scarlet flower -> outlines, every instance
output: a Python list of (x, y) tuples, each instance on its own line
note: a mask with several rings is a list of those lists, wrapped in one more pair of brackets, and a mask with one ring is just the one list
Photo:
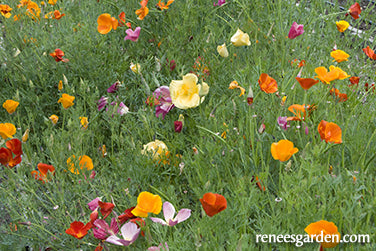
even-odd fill
[(98, 202), (99, 208), (100, 206), (100, 211), (103, 217), (103, 219), (107, 218), (107, 217), (112, 211), (115, 205), (112, 203), (103, 202), (99, 200)]
[(361, 13), (361, 8), (359, 4), (359, 3), (356, 2), (355, 4), (351, 5), (348, 11), (348, 14), (345, 15), (347, 15), (350, 14), (355, 20), (359, 18), (359, 16)]
[(31, 172), (31, 175), (34, 176), (35, 179), (43, 181), (43, 183), (46, 182), (48, 182), (47, 176), (49, 171), (53, 177), (55, 172), (55, 168), (51, 165), (46, 164), (42, 163), (39, 163), (37, 166), (39, 171), (35, 171), (35, 170)]
[(376, 53), (375, 55), (374, 50), (370, 49), (370, 48), (368, 45), (365, 49), (364, 47), (363, 50), (368, 57), (373, 60), (376, 60)]
[(331, 142), (332, 143), (338, 144), (342, 143), (342, 132), (340, 127), (336, 124), (332, 122), (329, 122), (322, 120), (318, 126), (318, 130), (321, 139), (326, 141), (327, 143)]
[(261, 191), (265, 191), (266, 190), (265, 186), (262, 185), (260, 179), (259, 180), (258, 176), (252, 176), (251, 182), (254, 182), (254, 180), (256, 185)]
[(63, 60), (63, 56), (65, 55), (63, 51), (61, 49), (57, 48), (53, 53), (50, 53), (50, 57), (51, 55), (55, 60), (57, 62), (61, 62), (59, 61), (65, 62), (69, 62), (69, 60), (65, 58)]
[[(22, 160), (21, 155), (23, 154), (21, 141), (17, 139), (13, 139), (6, 142), (6, 146), (7, 148), (2, 147), (1, 149), (0, 147), (0, 163), (5, 166), (7, 166), (11, 168), (19, 164)], [(15, 155), (13, 158), (13, 154)]]
[(126, 12), (121, 12), (118, 17), (119, 18), (118, 22), (118, 26), (121, 27), (125, 25), (129, 28), (131, 28), (131, 25), (128, 21), (126, 24), (125, 13)]
[(349, 80), (351, 83), (351, 85), (356, 85), (354, 84), (358, 85), (359, 81), (360, 78), (355, 76), (351, 77)]
[(258, 82), (262, 91), (263, 91), (266, 93), (275, 93), (278, 89), (278, 88), (276, 80), (271, 77), (267, 74), (266, 73), (262, 73), (259, 78)]
[(296, 79), (299, 83), (301, 87), (305, 90), (307, 90), (311, 88), (311, 87), (319, 82), (319, 80), (317, 80), (310, 78), (304, 78), (296, 77)]
[(92, 226), (92, 225), (89, 221), (85, 226), (83, 222), (78, 221), (75, 221), (70, 224), (70, 228), (65, 231), (68, 234), (78, 239), (82, 239), (88, 232), (88, 230), (90, 230)]
[(200, 201), (205, 212), (209, 217), (211, 217), (227, 208), (227, 202), (224, 196), (223, 196), (219, 194), (210, 193), (210, 192), (204, 194)]
[(118, 218), (120, 224), (122, 224), (129, 220), (129, 219), (133, 219), (137, 217), (136, 216), (132, 214), (132, 210), (136, 207), (132, 207), (127, 209), (126, 209), (123, 214), (119, 215)]

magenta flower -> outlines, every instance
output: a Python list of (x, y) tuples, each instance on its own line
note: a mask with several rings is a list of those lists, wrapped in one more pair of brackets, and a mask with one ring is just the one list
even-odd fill
[(140, 34), (141, 28), (142, 27), (136, 27), (134, 31), (131, 29), (127, 29), (126, 32), (127, 36), (123, 39), (126, 40), (130, 40), (134, 42), (137, 42), (138, 39)]
[(118, 82), (116, 82), (110, 86), (107, 90), (108, 93), (113, 93), (117, 91), (119, 86), (120, 86), (120, 82), (116, 81)]
[(278, 117), (277, 121), (279, 126), (284, 130), (287, 130), (290, 126), (288, 120), (287, 122), (287, 117)]
[(215, 6), (219, 6), (223, 5), (226, 1), (227, 0), (218, 0), (218, 1), (216, 4), (214, 1), (213, 5)]
[(182, 130), (183, 126), (183, 122), (181, 121), (174, 121), (174, 126), (175, 132), (180, 133)]
[(97, 102), (98, 111), (100, 111), (108, 104), (107, 100), (109, 99), (106, 97), (102, 96)]
[(150, 217), (150, 219), (154, 222), (159, 223), (163, 225), (173, 226), (188, 219), (191, 215), (191, 210), (189, 209), (181, 209), (177, 214), (175, 218), (173, 218), (176, 212), (174, 206), (169, 202), (164, 202), (163, 207), (163, 212), (165, 220), (158, 218)]
[(117, 111), (120, 116), (127, 114), (129, 111), (129, 109), (122, 101), (119, 105), (118, 111)]
[(108, 237), (112, 235), (116, 235), (119, 231), (119, 227), (117, 221), (117, 217), (115, 217), (111, 219), (111, 222), (110, 227), (105, 220), (101, 219), (96, 219), (93, 224), (96, 228), (93, 228), (93, 233), (95, 238), (99, 239), (104, 240)]
[(295, 21), (292, 25), (288, 34), (288, 38), (291, 39), (293, 39), (299, 36), (304, 33), (303, 26), (302, 24), (298, 25)]
[(99, 197), (96, 198), (87, 204), (88, 205), (90, 210), (93, 211), (99, 207), (99, 206), (98, 202), (102, 199)]
[(162, 86), (158, 88), (153, 92), (153, 97), (159, 101), (159, 105), (156, 105), (155, 110), (156, 108), (156, 117), (159, 117), (160, 114), (162, 114), (164, 120), (166, 114), (175, 106), (172, 104), (172, 100), (170, 94), (169, 87), (167, 86)]
[(105, 241), (109, 242), (116, 245), (124, 246), (128, 246), (134, 242), (137, 238), (141, 230), (138, 228), (137, 224), (130, 222), (128, 222), (122, 226), (120, 230), (122, 235), (123, 239), (120, 238), (116, 235), (112, 235), (108, 237)]

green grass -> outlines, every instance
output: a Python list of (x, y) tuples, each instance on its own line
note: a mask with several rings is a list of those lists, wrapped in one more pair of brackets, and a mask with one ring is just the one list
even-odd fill
[[(155, 9), (156, 0), (149, 0), (150, 13), (141, 22), (133, 11), (141, 7), (136, 0), (92, 1), (67, 0), (43, 7), (40, 22), (24, 16), (18, 22), (0, 17), (4, 40), (0, 54), (0, 104), (10, 98), (21, 103), (12, 115), (0, 108), (0, 123), (12, 123), (18, 128), (14, 138), (20, 139), (26, 129), (30, 129), (29, 140), (22, 145), (24, 154), (21, 164), (11, 169), (2, 166), (0, 173), (0, 220), (1, 237), (0, 250), (46, 249), (61, 250), (94, 250), (99, 241), (90, 233), (80, 241), (65, 233), (72, 221), (88, 222), (91, 213), (86, 204), (96, 197), (103, 197), (103, 201), (116, 203), (114, 211), (119, 215), (126, 209), (136, 205), (138, 193), (145, 191), (160, 195), (163, 201), (170, 201), (177, 209), (188, 208), (193, 211), (190, 219), (171, 228), (162, 226), (145, 219), (151, 239), (140, 236), (128, 249), (145, 250), (152, 245), (167, 242), (171, 250), (296, 250), (292, 243), (256, 243), (256, 234), (304, 234), (304, 228), (314, 221), (325, 220), (334, 222), (341, 234), (370, 234), (371, 244), (350, 243), (338, 245), (334, 250), (371, 250), (375, 248), (375, 161), (376, 133), (375, 93), (371, 90), (365, 92), (364, 83), (374, 83), (375, 65), (361, 50), (367, 46), (376, 47), (367, 40), (375, 34), (376, 25), (364, 32), (363, 39), (349, 32), (339, 33), (334, 22), (344, 19), (357, 29), (365, 19), (376, 22), (373, 13), (375, 6), (370, 3), (357, 21), (338, 12), (338, 5), (331, 6), (322, 1), (301, 1), (298, 7), (294, 1), (266, 1), (230, 0), (220, 7), (213, 7), (213, 1), (176, 0), (166, 12)], [(155, 116), (155, 110), (145, 103), (150, 92), (195, 70), (192, 66), (200, 55), (211, 73), (204, 79), (211, 89), (200, 107), (185, 110), (174, 107), (163, 120)], [(295, 59), (307, 61), (301, 76), (313, 78), (317, 67), (336, 65), (352, 76), (360, 76), (358, 88), (348, 86), (349, 80), (336, 80), (330, 85), (319, 83), (306, 92), (294, 80), (300, 69), (289, 63)], [(121, 27), (105, 35), (98, 34), (96, 20), (101, 13), (108, 13), (116, 18), (123, 10), (132, 27), (142, 27), (138, 42), (124, 41), (126, 27)], [(182, 165), (159, 165), (141, 153), (142, 146), (155, 139), (162, 140), (173, 155), (180, 153)], [(278, 116), (294, 116), (288, 109), (291, 104), (316, 104), (317, 108), (306, 122), (292, 121), (287, 131), (280, 129), (277, 123)], [(86, 155), (92, 157), (96, 176), (93, 181), (67, 171), (67, 159), (73, 155)], [(227, 209), (209, 219), (198, 200), (207, 192), (219, 193), (227, 199)], [(283, 138), (292, 141), (299, 150), (290, 160), (282, 163), (272, 158), (270, 146)], [(342, 130), (342, 144), (328, 144), (321, 140), (317, 128), (321, 120), (337, 123)], [(121, 101), (129, 107), (130, 113), (124, 116), (98, 111), (96, 102), (102, 96)], [(38, 163), (52, 164), (57, 171), (50, 182), (43, 183), (30, 176)], [(267, 73), (277, 81), (280, 97), (262, 92), (257, 82), (261, 73)], [(233, 47), (229, 39), (239, 28), (250, 35), (251, 46)], [(330, 53), (335, 45), (350, 54), (349, 62), (333, 63)], [(293, 40), (286, 38), (293, 21), (304, 25), (304, 34)], [(74, 105), (66, 110), (57, 102), (63, 92), (75, 96)], [(328, 92), (333, 86), (349, 96), (347, 102), (337, 102)], [(69, 63), (57, 62), (49, 55), (57, 48), (63, 50)], [(43, 15), (56, 9), (67, 15), (59, 20), (44, 20)], [(180, 113), (186, 117), (182, 133), (174, 133), (174, 124)], [(239, 97), (240, 90), (229, 90), (228, 86), (233, 79), (246, 89), (246, 95)], [(215, 49), (223, 43), (227, 44), (230, 56), (222, 59)], [(109, 94), (105, 91), (116, 81), (123, 83), (117, 93)], [(11, 6), (13, 15), (21, 13), (16, 1), (0, 1)], [(246, 98), (250, 84), (254, 93), (254, 105), (248, 106)], [(129, 69), (131, 62), (141, 64), (142, 77)], [(89, 118), (88, 130), (81, 130), (79, 119), (82, 115)], [(258, 176), (267, 190), (260, 192), (251, 176)], [(59, 121), (54, 127), (48, 118), (53, 114), (59, 115)], [(301, 250), (318, 249), (318, 244), (305, 244)], [(108, 154), (104, 159), (98, 148), (105, 144)], [(175, 60), (176, 68), (171, 72), (166, 60)], [(58, 91), (58, 82), (67, 79), (62, 90)], [(111, 244), (105, 244), (112, 250), (123, 249)], [(285, 105), (281, 105), (282, 95), (288, 96)], [(266, 129), (262, 134), (258, 130), (263, 123)], [(17, 231), (12, 230), (9, 224), (17, 224)], [(227, 131), (226, 139), (221, 138), (222, 131)], [(31, 38), (37, 39), (35, 43), (24, 41)], [(194, 154), (192, 147), (198, 148), (198, 155)], [(333, 166), (333, 175), (329, 174), (329, 166)], [(92, 172), (83, 170), (87, 178)], [(30, 221), (30, 226), (19, 224)], [(14, 57), (17, 48), (21, 53)], [(3, 140), (0, 147), (6, 147)], [(308, 136), (304, 131), (307, 125)]]

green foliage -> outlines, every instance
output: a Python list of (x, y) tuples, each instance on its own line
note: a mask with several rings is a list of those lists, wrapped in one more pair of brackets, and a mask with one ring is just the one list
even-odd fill
[[(336, 250), (370, 250), (374, 248), (375, 232), (375, 146), (376, 123), (374, 90), (365, 91), (364, 84), (374, 82), (374, 66), (361, 49), (374, 44), (367, 42), (375, 33), (376, 26), (370, 26), (359, 38), (348, 31), (339, 34), (334, 21), (345, 19), (344, 12), (338, 13), (338, 5), (331, 6), (322, 1), (270, 1), (229, 0), (221, 7), (213, 7), (213, 1), (177, 0), (165, 11), (155, 9), (156, 0), (149, 0), (150, 13), (141, 21), (133, 11), (141, 7), (138, 1), (102, 1), (58, 0), (55, 6), (47, 4), (42, 7), (41, 19), (36, 21), (23, 14), (18, 22), (12, 19), (25, 8), (17, 8), (15, 1), (1, 1), (13, 7), (11, 19), (1, 18), (3, 40), (0, 51), (0, 104), (10, 98), (21, 103), (14, 114), (8, 114), (5, 109), (0, 109), (0, 123), (13, 123), (17, 128), (16, 138), (20, 140), (25, 129), (30, 129), (29, 140), (23, 144), (22, 163), (12, 169), (0, 167), (0, 208), (1, 250), (13, 249), (94, 250), (99, 241), (89, 234), (80, 241), (65, 233), (72, 221), (88, 222), (90, 212), (86, 204), (97, 197), (116, 204), (114, 211), (119, 215), (126, 209), (136, 205), (138, 193), (149, 191), (172, 203), (177, 209), (188, 208), (192, 210), (192, 218), (172, 228), (164, 227), (146, 219), (146, 236), (138, 239), (130, 248), (141, 250), (167, 242), (171, 250), (296, 250), (293, 243), (256, 243), (256, 234), (304, 234), (304, 228), (310, 223), (324, 219), (336, 223), (341, 234), (370, 234), (371, 244), (350, 243), (337, 245)], [(156, 88), (182, 78), (185, 74), (195, 71), (211, 88), (200, 107), (186, 110), (173, 108), (164, 119), (155, 117), (155, 109), (144, 102)], [(361, 77), (359, 87), (348, 87), (349, 80), (337, 80), (330, 85), (320, 83), (305, 92), (295, 80), (300, 68), (289, 63), (295, 59), (306, 60), (301, 76), (313, 79), (316, 67), (338, 65), (350, 75)], [(141, 33), (138, 42), (124, 41), (126, 27), (119, 27), (105, 35), (98, 34), (96, 20), (101, 13), (108, 13), (116, 18), (123, 10), (133, 29), (140, 25)], [(294, 116), (287, 108), (293, 104), (314, 104), (318, 107), (305, 122), (292, 120), (286, 132), (277, 125), (279, 116)], [(174, 161), (160, 165), (141, 153), (142, 146), (155, 139), (165, 142)], [(227, 209), (213, 217), (206, 216), (199, 201), (206, 192), (221, 193), (228, 201)], [(299, 150), (288, 162), (280, 163), (271, 156), (270, 145), (282, 139), (290, 139)], [(338, 145), (321, 141), (317, 128), (321, 120), (337, 123), (342, 130), (343, 143)], [(94, 179), (89, 178), (91, 171), (82, 170), (76, 175), (67, 170), (67, 159), (72, 155), (92, 157), (96, 174)], [(31, 174), (39, 162), (54, 165), (56, 172), (50, 182), (43, 183), (34, 179)], [(96, 102), (104, 95), (111, 101), (123, 102), (131, 112), (122, 116), (116, 113), (117, 107), (110, 107), (110, 111), (98, 111)], [(279, 95), (262, 93), (257, 82), (261, 73), (267, 73), (278, 82)], [(233, 47), (229, 39), (239, 28), (250, 35), (251, 46)], [(376, 23), (372, 14), (374, 7), (370, 3), (358, 20), (346, 18), (354, 28), (362, 28), (366, 19)], [(349, 62), (333, 63), (330, 53), (335, 45), (350, 54)], [(293, 40), (286, 38), (293, 21), (304, 25), (305, 33)], [(75, 97), (73, 106), (65, 110), (58, 102), (63, 92)], [(349, 96), (347, 102), (339, 102), (328, 93), (333, 86)], [(70, 62), (57, 62), (49, 55), (59, 47)], [(59, 20), (43, 18), (44, 14), (57, 9), (66, 15)], [(228, 86), (233, 79), (246, 89), (246, 95), (239, 97), (240, 90), (229, 90)], [(182, 113), (185, 118), (183, 132), (174, 133), (174, 123)], [(224, 59), (217, 54), (216, 47), (227, 43), (230, 57)], [(122, 84), (116, 93), (110, 94), (105, 90), (118, 80)], [(210, 75), (193, 67), (198, 57), (202, 65), (207, 65)], [(249, 85), (254, 91), (254, 104), (249, 106), (246, 100)], [(141, 75), (130, 71), (130, 63), (141, 64)], [(80, 126), (80, 117), (88, 117), (89, 124), (86, 130)], [(256, 175), (267, 190), (261, 191), (253, 180)], [(54, 126), (48, 118), (53, 114), (59, 115), (59, 122)], [(302, 250), (318, 249), (317, 244), (306, 244)], [(108, 156), (103, 157), (100, 149), (105, 144)], [(176, 69), (170, 70), (170, 60), (176, 60)], [(281, 99), (285, 94), (288, 100), (281, 106)], [(110, 250), (122, 249), (108, 243)], [(59, 80), (64, 82), (62, 90), (58, 90)], [(258, 130), (264, 124), (265, 131)], [(328, 173), (331, 165), (334, 173)], [(226, 138), (220, 136), (225, 131)]]

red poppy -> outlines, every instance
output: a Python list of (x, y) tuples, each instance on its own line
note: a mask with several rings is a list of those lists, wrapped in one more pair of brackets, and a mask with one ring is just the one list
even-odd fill
[(352, 85), (356, 85), (354, 84), (358, 85), (359, 81), (360, 78), (355, 76), (351, 77), (349, 80), (351, 83), (350, 87)]
[[(13, 139), (6, 142), (6, 147), (8, 148), (0, 148), (0, 163), (5, 166), (7, 166), (11, 168), (19, 164), (22, 160), (21, 155), (23, 154), (22, 149), (22, 144), (20, 140), (16, 139)], [(15, 155), (13, 158), (13, 154)]]
[(211, 217), (227, 208), (227, 202), (224, 196), (223, 196), (219, 194), (209, 193), (205, 193), (201, 199), (200, 200), (204, 210), (209, 217)]
[(85, 226), (83, 222), (78, 221), (75, 221), (70, 224), (70, 228), (65, 231), (68, 234), (78, 239), (82, 239), (88, 232), (88, 230), (90, 230), (92, 226), (92, 225), (89, 221)]
[(130, 212), (136, 207), (132, 207), (127, 209), (126, 209), (123, 214), (119, 215), (118, 218), (118, 219), (120, 223), (120, 225), (124, 223), (130, 219), (133, 219), (137, 217), (135, 216)]
[(42, 163), (39, 163), (37, 166), (39, 171), (35, 171), (35, 170), (31, 172), (31, 175), (33, 175), (35, 179), (43, 181), (43, 183), (48, 181), (47, 176), (49, 171), (52, 174), (50, 175), (54, 175), (55, 171), (55, 168), (51, 165), (46, 164)]
[(376, 55), (372, 49), (371, 50), (369, 46), (365, 47), (367, 48), (363, 48), (363, 50), (368, 57), (374, 60), (376, 60)]
[(63, 61), (64, 62), (69, 62), (69, 60), (64, 58), (63, 60), (63, 56), (65, 55), (63, 51), (60, 49), (54, 49), (56, 50), (52, 53), (50, 53), (50, 57), (51, 55), (55, 60), (57, 62)]
[(355, 19), (358, 19), (360, 14), (361, 14), (361, 8), (359, 4), (359, 3), (356, 2), (355, 4), (351, 5), (351, 6), (348, 11), (351, 16)]
[(338, 98), (339, 100), (339, 102), (345, 102), (347, 99), (347, 94), (341, 93), (340, 93), (338, 89), (334, 88), (333, 87), (330, 91), (330, 94)]
[(118, 26), (121, 27), (125, 25), (129, 28), (131, 28), (131, 25), (128, 21), (126, 24), (125, 13), (126, 12), (121, 12), (118, 17), (119, 18), (118, 22)]
[(307, 90), (311, 88), (311, 87), (319, 82), (319, 80), (317, 80), (310, 78), (304, 78), (296, 77), (296, 79), (304, 90)]
[(104, 220), (110, 213), (111, 213), (115, 205), (113, 203), (109, 203), (100, 201), (98, 201), (98, 206), (99, 204), (101, 214), (102, 214)]

